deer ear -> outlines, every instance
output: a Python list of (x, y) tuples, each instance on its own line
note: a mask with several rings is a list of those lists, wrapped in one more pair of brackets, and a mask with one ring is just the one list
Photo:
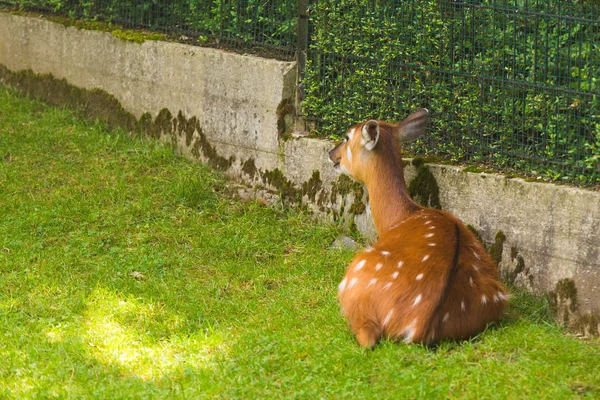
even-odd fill
[(362, 130), (362, 138), (361, 142), (367, 150), (373, 150), (377, 143), (379, 138), (380, 132), (380, 128), (378, 122), (374, 120), (369, 120), (363, 125)]
[(414, 112), (396, 126), (395, 128), (400, 142), (406, 142), (415, 140), (424, 134), (429, 124), (429, 119), (428, 117), (429, 111), (424, 108)]

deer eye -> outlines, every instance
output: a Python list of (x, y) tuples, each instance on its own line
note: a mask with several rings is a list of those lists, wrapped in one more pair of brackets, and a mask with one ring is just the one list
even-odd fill
[(350, 140), (348, 136), (347, 135), (344, 137), (344, 141), (347, 142)]

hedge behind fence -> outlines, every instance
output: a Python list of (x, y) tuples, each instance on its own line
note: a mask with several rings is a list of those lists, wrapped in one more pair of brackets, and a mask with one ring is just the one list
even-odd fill
[[(399, 121), (415, 108), (426, 107), (431, 110), (433, 124), (429, 136), (407, 149), (414, 154), (432, 154), (509, 171), (571, 181), (578, 184), (600, 185), (600, 1), (591, 0), (309, 0), (309, 31), (300, 33), (309, 37), (308, 61), (303, 79), (303, 111), (318, 135), (339, 137), (351, 125), (369, 118)], [(67, 16), (165, 32), (169, 38), (194, 44), (217, 46), (286, 59), (294, 59), (299, 0), (154, 0), (150, 1), (82, 0), (0, 0), (0, 4), (7, 4), (25, 9), (47, 10)]]
[(498, 1), (443, 1), (439, 0), (377, 1), (359, 0), (345, 1), (319, 0), (312, 10), (314, 29), (305, 80), (304, 110), (321, 133), (339, 135), (350, 125), (369, 118), (399, 121), (415, 108), (426, 107), (432, 111), (433, 126), (429, 137), (408, 149), (414, 154), (436, 154), (460, 161), (471, 161), (495, 167), (584, 183), (598, 183), (600, 175), (600, 3), (592, 5), (585, 2), (508, 0)]

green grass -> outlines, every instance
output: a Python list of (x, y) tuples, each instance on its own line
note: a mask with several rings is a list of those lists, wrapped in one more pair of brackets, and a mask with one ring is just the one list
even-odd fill
[(546, 303), (518, 292), (512, 299), (510, 311), (504, 319), (474, 340), (462, 343), (445, 343), (436, 349), (383, 342), (373, 352), (359, 349), (340, 314), (336, 298), (337, 285), (353, 253), (329, 248), (340, 231), (335, 225), (317, 224), (299, 210), (276, 210), (257, 203), (243, 204), (231, 199), (228, 182), (215, 172), (174, 155), (170, 147), (151, 141), (129, 139), (125, 132), (107, 131), (102, 124), (81, 120), (70, 111), (52, 108), (0, 87), (0, 398), (263, 398), (567, 398), (600, 396), (600, 342), (575, 340), (549, 321)]

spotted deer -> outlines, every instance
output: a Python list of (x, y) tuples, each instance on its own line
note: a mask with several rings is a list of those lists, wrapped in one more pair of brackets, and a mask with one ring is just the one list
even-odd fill
[(491, 257), (470, 231), (454, 215), (441, 210), (425, 208), (414, 202), (407, 192), (401, 159), (401, 143), (414, 140), (423, 134), (428, 124), (428, 110), (422, 109), (415, 112), (398, 124), (390, 124), (382, 121), (370, 120), (349, 129), (343, 142), (330, 151), (329, 158), (335, 169), (364, 184), (368, 191), (373, 220), (378, 234), (377, 243), (356, 254), (337, 290), (342, 311), (361, 346), (372, 349), (382, 337), (411, 343), (433, 344), (443, 339), (463, 339), (475, 335), (501, 316), (506, 305), (508, 295), (498, 280), (496, 267)]

